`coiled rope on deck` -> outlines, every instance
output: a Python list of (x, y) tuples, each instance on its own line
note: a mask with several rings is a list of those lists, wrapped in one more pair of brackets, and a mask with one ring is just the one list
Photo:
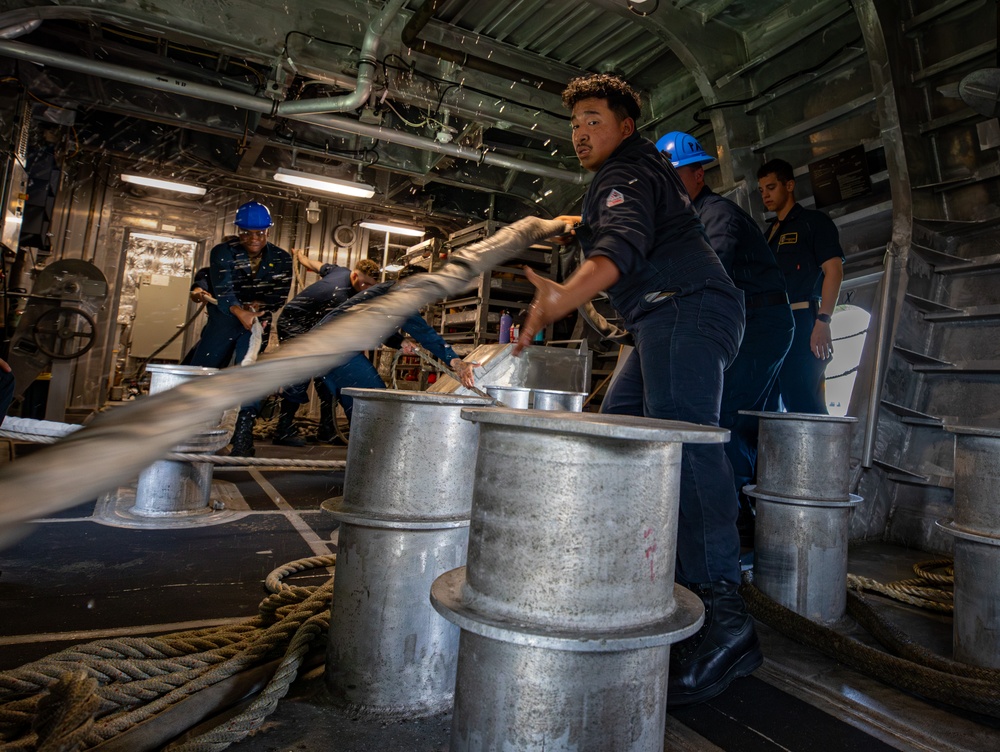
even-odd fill
[[(954, 609), (952, 588), (954, 583), (953, 561), (950, 558), (914, 563), (913, 570), (919, 577), (884, 583), (860, 575), (848, 574), (847, 579), (848, 588), (861, 591), (875, 592), (890, 598), (915, 606), (945, 613), (953, 613)], [(945, 574), (939, 574), (932, 570), (945, 569)]]
[(241, 739), (260, 726), (288, 690), (305, 658), (314, 647), (326, 648), (324, 636), (328, 628), (333, 578), (318, 587), (293, 586), (281, 581), (284, 576), (311, 568), (335, 566), (336, 556), (319, 556), (290, 562), (269, 573), (264, 583), (271, 594), (260, 603), (258, 616), (241, 623), (147, 638), (101, 640), (68, 649), (0, 675), (0, 748), (3, 752), (84, 750), (128, 732), (138, 724), (173, 707), (194, 694), (253, 667), (282, 657), (267, 685), (248, 707), (213, 730), (165, 748), (173, 752), (216, 752)]
[(867, 645), (849, 636), (805, 618), (770, 599), (754, 585), (752, 575), (746, 573), (740, 591), (752, 616), (793, 640), (813, 648), (847, 666), (892, 686), (953, 706), (1000, 718), (1000, 670), (971, 666), (938, 656), (913, 642), (901, 630), (879, 614), (860, 592), (848, 590), (847, 612), (890, 652)]

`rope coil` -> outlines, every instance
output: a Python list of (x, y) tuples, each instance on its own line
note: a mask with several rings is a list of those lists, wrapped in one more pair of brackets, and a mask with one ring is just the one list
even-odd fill
[(241, 623), (147, 638), (101, 640), (77, 646), (0, 675), (0, 751), (9, 752), (24, 750), (85, 750), (123, 734), (145, 720), (171, 709), (180, 701), (256, 665), (284, 656), (266, 687), (248, 707), (223, 725), (202, 735), (167, 747), (172, 752), (196, 752), (221, 750), (257, 729), (288, 689), (307, 655), (315, 646), (326, 647), (323, 638), (328, 627), (333, 578), (318, 587), (294, 586), (281, 581), (285, 576), (309, 569), (335, 566), (336, 556), (320, 556), (290, 562), (272, 571), (264, 581), (270, 593), (260, 604), (258, 616)]

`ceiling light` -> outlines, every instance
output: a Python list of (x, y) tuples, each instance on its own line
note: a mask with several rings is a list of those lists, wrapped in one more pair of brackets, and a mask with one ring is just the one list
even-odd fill
[(123, 173), (119, 176), (123, 182), (154, 188), (179, 192), (199, 196), (203, 196), (206, 192), (206, 188), (188, 184), (154, 178), (133, 174)]
[(393, 234), (420, 237), (425, 234), (425, 230), (407, 226), (396, 225), (374, 221), (362, 221), (359, 226), (372, 230)]
[(360, 198), (370, 198), (374, 196), (375, 188), (365, 183), (358, 183), (326, 177), (321, 175), (282, 168), (278, 168), (273, 177), (280, 182), (301, 187)]

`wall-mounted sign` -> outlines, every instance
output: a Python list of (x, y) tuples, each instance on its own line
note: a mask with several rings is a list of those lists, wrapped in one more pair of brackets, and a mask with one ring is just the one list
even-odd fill
[(840, 153), (811, 163), (808, 168), (816, 207), (820, 208), (872, 193), (872, 185), (864, 147), (860, 145)]

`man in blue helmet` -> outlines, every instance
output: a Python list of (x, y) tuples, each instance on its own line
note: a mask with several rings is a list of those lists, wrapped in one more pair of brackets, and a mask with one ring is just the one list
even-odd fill
[[(724, 371), (737, 355), (743, 329), (743, 294), (729, 279), (675, 170), (651, 142), (638, 135), (636, 123), (641, 113), (639, 95), (623, 80), (604, 73), (571, 80), (563, 95), (563, 103), (571, 112), (572, 141), (581, 166), (596, 174), (585, 196), (576, 234), (587, 258), (562, 285), (527, 270), (526, 275), (537, 289), (514, 351), (518, 354), (544, 325), (564, 317), (605, 289), (634, 339), (635, 347), (603, 402), (601, 411), (718, 426)], [(671, 647), (666, 701), (670, 707), (701, 702), (721, 693), (734, 679), (751, 674), (763, 661), (753, 623), (740, 596), (739, 538), (736, 525), (738, 507), (730, 466), (720, 444), (686, 444), (681, 459), (676, 568), (676, 580), (697, 594), (706, 606), (705, 624), (697, 633)]]
[(731, 437), (725, 448), (732, 467), (740, 506), (739, 527), (743, 546), (753, 548), (753, 507), (751, 501), (742, 491), (743, 486), (753, 482), (757, 452), (758, 418), (740, 415), (739, 411), (761, 411), (773, 387), (792, 339), (794, 325), (782, 273), (764, 236), (751, 216), (734, 202), (715, 193), (705, 182), (705, 164), (714, 161), (691, 134), (675, 131), (662, 136), (656, 144), (674, 166), (705, 226), (710, 242), (735, 285), (743, 291), (746, 316), (744, 336), (736, 359), (725, 373), (720, 413), (720, 426), (731, 429)]
[[(210, 254), (210, 280), (219, 305), (208, 307), (208, 319), (191, 361), (191, 365), (221, 368), (229, 365), (229, 358), (232, 353), (237, 363), (242, 361), (249, 348), (253, 323), (258, 319), (265, 328), (270, 321), (271, 314), (282, 306), (288, 297), (292, 278), (292, 260), (288, 252), (268, 242), (269, 229), (273, 224), (268, 207), (252, 200), (237, 208), (235, 221), (238, 231), (237, 239), (215, 245)], [(241, 407), (233, 437), (231, 454), (235, 456), (253, 456), (253, 426), (259, 407), (257, 403)]]

